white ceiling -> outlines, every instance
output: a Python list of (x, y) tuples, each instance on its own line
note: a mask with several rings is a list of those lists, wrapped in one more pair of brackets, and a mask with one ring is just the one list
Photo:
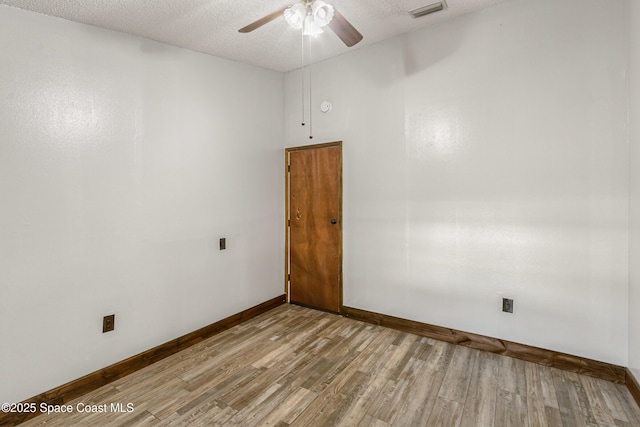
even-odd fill
[[(0, 0), (3, 4), (143, 37), (188, 49), (280, 71), (289, 71), (301, 67), (301, 37), (299, 31), (293, 30), (281, 17), (248, 34), (238, 33), (238, 29), (270, 13), (292, 4), (294, 0)], [(324, 0), (333, 5), (365, 38), (353, 48), (347, 48), (329, 28), (312, 43), (311, 62), (315, 62), (375, 43), (393, 36), (454, 18), (508, 0), (447, 0), (448, 9), (416, 20), (409, 15), (408, 11), (435, 2), (435, 0)]]

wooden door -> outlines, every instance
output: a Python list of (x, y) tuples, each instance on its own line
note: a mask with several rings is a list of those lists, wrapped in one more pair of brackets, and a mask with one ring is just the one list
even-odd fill
[(291, 302), (325, 310), (339, 312), (342, 299), (341, 274), (341, 229), (342, 169), (341, 142), (287, 150), (289, 165), (288, 229), (289, 235), (289, 294)]

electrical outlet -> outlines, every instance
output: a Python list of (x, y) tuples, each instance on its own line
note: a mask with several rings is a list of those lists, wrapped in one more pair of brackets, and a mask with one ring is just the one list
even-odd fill
[(108, 331), (113, 331), (115, 327), (115, 316), (113, 313), (112, 315), (104, 316), (103, 321), (103, 333), (110, 332)]
[(226, 238), (220, 238), (219, 242), (219, 246), (220, 250), (225, 250), (226, 248)]
[(503, 298), (502, 309), (503, 312), (512, 313), (513, 313), (513, 299)]

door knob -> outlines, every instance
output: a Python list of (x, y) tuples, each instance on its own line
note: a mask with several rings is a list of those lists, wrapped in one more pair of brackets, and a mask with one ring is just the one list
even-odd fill
[(337, 222), (338, 221), (334, 218), (332, 219), (331, 220), (331, 224), (336, 224)]

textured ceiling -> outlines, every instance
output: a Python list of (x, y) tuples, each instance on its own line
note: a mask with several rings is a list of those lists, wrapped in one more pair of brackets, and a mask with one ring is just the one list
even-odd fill
[[(0, 0), (0, 4), (7, 5), (143, 37), (200, 52), (260, 66), (279, 71), (288, 71), (301, 67), (301, 37), (299, 32), (289, 27), (281, 17), (248, 34), (238, 33), (238, 29), (270, 13), (292, 4), (294, 0)], [(313, 42), (311, 62), (315, 62), (375, 43), (393, 36), (454, 18), (508, 0), (447, 0), (448, 9), (416, 20), (407, 11), (435, 2), (435, 0), (324, 0), (331, 4), (363, 34), (364, 40), (349, 49), (328, 29)]]

